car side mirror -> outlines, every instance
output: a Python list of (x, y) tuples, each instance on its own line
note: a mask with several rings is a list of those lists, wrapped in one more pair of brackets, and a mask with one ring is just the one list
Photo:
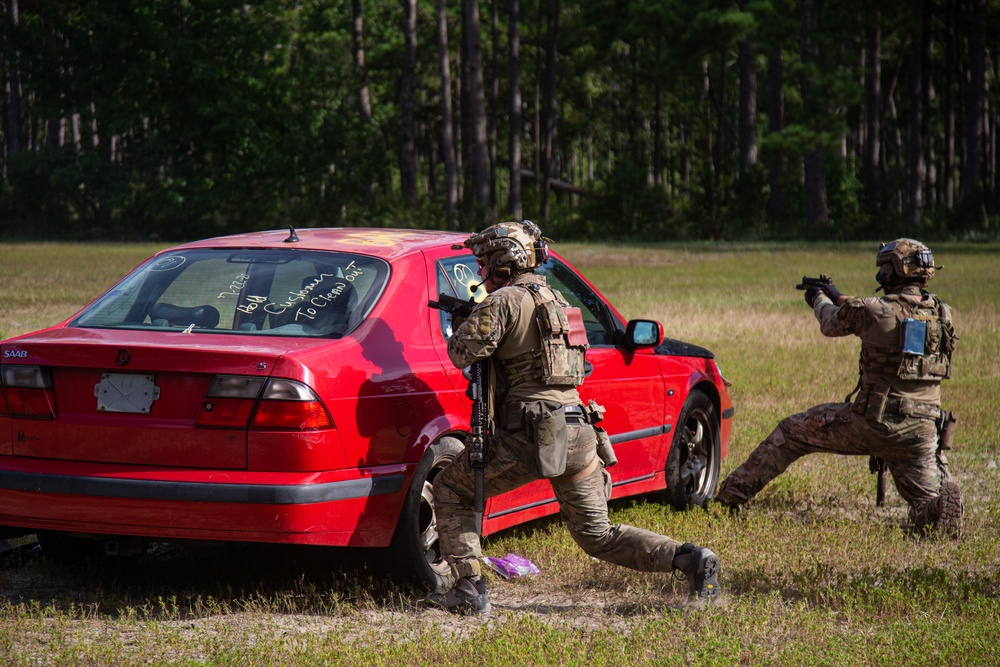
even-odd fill
[(631, 349), (651, 348), (659, 346), (663, 342), (664, 336), (664, 332), (662, 324), (658, 321), (637, 319), (628, 321), (625, 336), (626, 346)]

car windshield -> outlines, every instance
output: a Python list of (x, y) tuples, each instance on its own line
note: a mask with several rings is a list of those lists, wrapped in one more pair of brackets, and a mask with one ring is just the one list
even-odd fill
[(174, 329), (209, 332), (308, 337), (343, 337), (363, 321), (382, 292), (389, 273), (389, 265), (378, 258), (344, 253), (285, 249), (191, 249), (165, 253), (150, 259), (82, 312), (69, 326), (85, 328)]

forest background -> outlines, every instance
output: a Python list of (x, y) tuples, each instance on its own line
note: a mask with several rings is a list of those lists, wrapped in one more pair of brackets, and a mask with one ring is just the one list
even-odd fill
[(998, 49), (1000, 45), (1000, 1), (988, 0), (399, 0), (390, 3), (355, 0), (0, 0), (2, 112), (0, 163), (0, 238), (176, 240), (275, 227), (356, 225), (472, 229), (497, 219), (532, 218), (554, 238), (687, 239), (853, 239), (907, 235), (924, 239), (995, 239), (1000, 228)]

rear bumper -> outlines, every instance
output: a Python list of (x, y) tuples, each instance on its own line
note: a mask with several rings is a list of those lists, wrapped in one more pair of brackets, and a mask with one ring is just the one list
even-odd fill
[(236, 471), (169, 469), (70, 463), (0, 456), (0, 525), (107, 535), (132, 535), (156, 540), (189, 539), (220, 541), (253, 541), (344, 546), (388, 546), (399, 515), (412, 466), (398, 465), (315, 473), (265, 473)]

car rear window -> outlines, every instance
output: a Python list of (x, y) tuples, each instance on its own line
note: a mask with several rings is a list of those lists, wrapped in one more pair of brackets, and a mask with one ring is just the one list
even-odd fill
[(86, 308), (69, 326), (84, 328), (186, 329), (211, 332), (308, 337), (339, 337), (349, 334), (366, 317), (382, 292), (389, 273), (389, 264), (377, 258), (346, 253), (277, 249), (232, 250), (228, 249), (193, 249), (166, 253), (152, 258), (134, 271), (111, 290)]

